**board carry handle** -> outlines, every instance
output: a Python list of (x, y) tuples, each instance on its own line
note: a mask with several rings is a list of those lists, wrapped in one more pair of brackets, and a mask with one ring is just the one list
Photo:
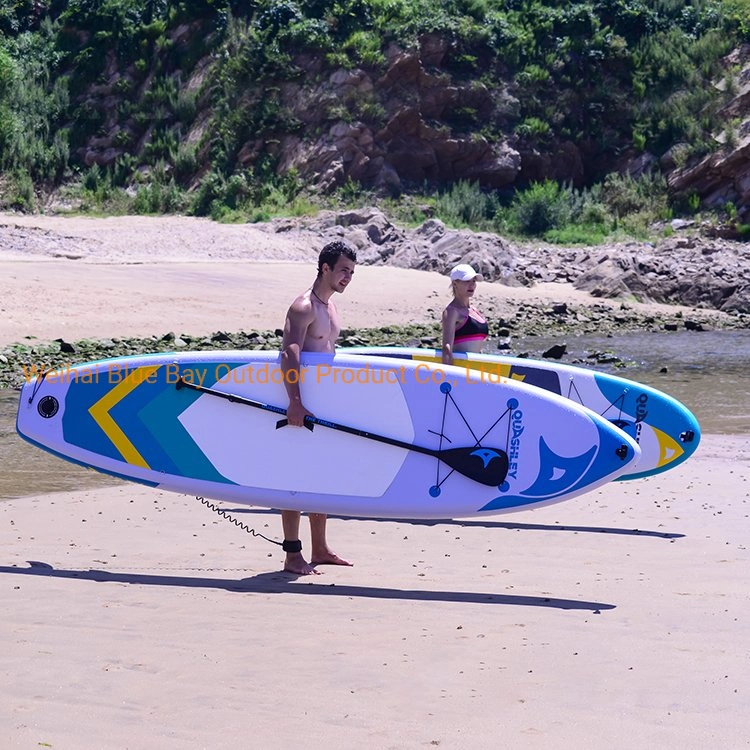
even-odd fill
[[(437, 458), (452, 469), (472, 480), (484, 485), (497, 487), (505, 481), (509, 466), (507, 453), (502, 449), (478, 445), (440, 450), (432, 449), (327, 420), (307, 415), (305, 419), (305, 426), (311, 430), (317, 425)], [(284, 408), (261, 402), (242, 396), (199, 385), (181, 378), (175, 383), (178, 390), (184, 387), (203, 393), (222, 398), (231, 402), (279, 414), (287, 415)], [(283, 418), (276, 425), (277, 429), (289, 423)]]
[[(279, 429), (283, 427), (288, 425), (288, 421), (286, 418), (276, 421), (276, 429)], [(307, 429), (312, 432), (314, 429), (314, 422), (308, 421), (306, 416), (303, 426)]]

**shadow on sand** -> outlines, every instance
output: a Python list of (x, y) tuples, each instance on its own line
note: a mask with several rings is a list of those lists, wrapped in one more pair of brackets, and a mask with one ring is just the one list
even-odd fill
[(29, 567), (0, 566), (0, 575), (32, 576), (145, 586), (158, 586), (214, 589), (244, 593), (350, 597), (416, 601), (554, 608), (568, 610), (586, 610), (598, 613), (602, 610), (614, 609), (615, 605), (605, 603), (545, 597), (453, 591), (402, 589), (319, 583), (306, 577), (302, 580), (285, 572), (265, 573), (243, 579), (160, 575), (96, 570), (74, 570), (56, 569), (47, 563), (36, 561), (28, 561)]

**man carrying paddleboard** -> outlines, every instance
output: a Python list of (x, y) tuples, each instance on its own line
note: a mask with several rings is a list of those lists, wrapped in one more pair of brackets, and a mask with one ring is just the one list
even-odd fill
[[(356, 263), (356, 252), (343, 241), (333, 241), (324, 246), (318, 258), (318, 274), (311, 288), (299, 295), (289, 308), (285, 322), (282, 346), (281, 367), (289, 400), (287, 419), (290, 426), (303, 427), (305, 416), (315, 416), (304, 407), (299, 385), (301, 379), (300, 364), (300, 352), (334, 353), (336, 341), (341, 328), (335, 306), (331, 299), (334, 293), (342, 293), (352, 279)], [(326, 535), (327, 515), (318, 513), (309, 513), (311, 533), (311, 563), (307, 562), (301, 551), (302, 547), (299, 537), (300, 512), (295, 510), (282, 510), (283, 548), (286, 553), (284, 570), (300, 575), (317, 574), (315, 564), (352, 565), (332, 551), (327, 544)]]

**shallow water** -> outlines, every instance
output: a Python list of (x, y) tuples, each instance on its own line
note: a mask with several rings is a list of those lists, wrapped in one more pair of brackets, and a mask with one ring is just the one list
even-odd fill
[[(532, 337), (513, 341), (513, 353), (526, 353), (536, 358), (554, 343), (567, 343), (567, 353), (562, 361), (568, 363), (589, 362), (590, 353), (612, 351), (631, 365), (624, 369), (598, 364), (597, 369), (639, 381), (668, 393), (682, 402), (695, 414), (704, 433), (727, 434), (750, 434), (750, 331), (684, 332), (670, 333), (636, 333), (613, 337), (595, 336), (542, 338)], [(112, 485), (119, 480), (64, 461), (23, 441), (14, 430), (19, 393), (12, 390), (0, 390), (0, 498)], [(487, 351), (495, 351), (492, 342)]]
[(0, 389), (0, 499), (53, 492), (82, 489), (103, 486), (111, 486), (120, 480), (68, 462), (44, 451), (28, 443), (19, 437), (15, 429), (15, 421), (18, 404), (19, 392), (14, 390)]
[(604, 336), (556, 337), (548, 339), (531, 337), (512, 342), (514, 353), (526, 352), (537, 358), (554, 343), (567, 343), (567, 352), (562, 362), (580, 364), (575, 360), (589, 361), (588, 356), (593, 353), (610, 351), (629, 364), (624, 368), (597, 364), (596, 369), (641, 382), (670, 394), (694, 413), (704, 433), (725, 434), (750, 434), (750, 331), (737, 331), (653, 333), (635, 333), (610, 337)]

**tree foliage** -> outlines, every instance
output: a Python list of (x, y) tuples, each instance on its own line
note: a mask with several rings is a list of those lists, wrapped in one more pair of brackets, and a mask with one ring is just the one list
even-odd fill
[[(236, 176), (244, 183), (273, 180), (275, 145), (285, 135), (307, 136), (304, 128), (289, 112), (280, 93), (286, 84), (306, 85), (298, 60), (315, 57), (321, 81), (338, 68), (364, 67), (377, 77), (383, 70), (390, 45), (416, 50), (426, 35), (436, 35), (446, 41), (446, 54), (437, 75), (511, 92), (519, 103), (516, 112), (482, 119), (473, 111), (454, 112), (439, 127), (479, 130), (490, 141), (513, 139), (518, 147), (552, 154), (561, 142), (572, 139), (594, 162), (631, 148), (659, 155), (679, 141), (697, 154), (710, 147), (711, 133), (718, 129), (722, 94), (716, 87), (726, 53), (750, 37), (750, 0), (589, 0), (565, 3), (549, 0), (131, 0), (0, 0), (0, 165), (30, 176), (34, 183), (56, 184), (89, 167), (91, 144), (106, 139), (118, 150), (117, 181), (134, 182), (160, 164), (182, 184), (196, 186), (213, 174), (223, 186)], [(373, 94), (331, 108), (332, 116), (350, 112), (379, 129), (386, 111)], [(186, 142), (202, 116), (201, 142)]]

